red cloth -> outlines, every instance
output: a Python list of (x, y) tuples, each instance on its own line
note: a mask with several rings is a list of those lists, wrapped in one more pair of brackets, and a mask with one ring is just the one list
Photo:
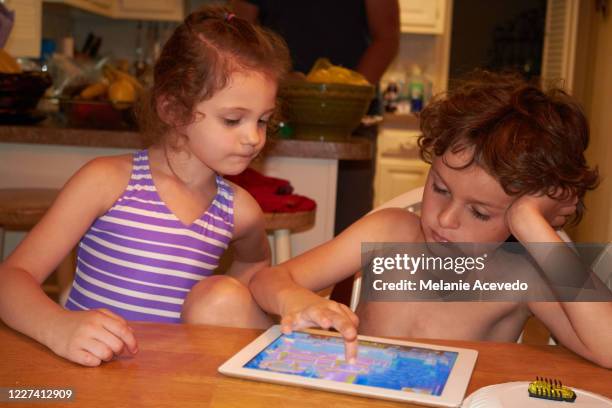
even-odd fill
[(293, 188), (287, 180), (265, 176), (253, 169), (248, 168), (239, 175), (224, 177), (247, 190), (256, 200), (264, 212), (270, 213), (277, 212), (293, 212), (310, 211), (316, 209), (316, 202), (306, 197), (294, 194), (292, 194)]

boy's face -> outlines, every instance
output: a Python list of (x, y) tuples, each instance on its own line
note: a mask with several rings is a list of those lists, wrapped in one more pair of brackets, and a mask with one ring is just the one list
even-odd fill
[(505, 221), (505, 212), (513, 202), (514, 198), (506, 194), (497, 180), (490, 175), (481, 167), (475, 163), (464, 169), (455, 169), (451, 167), (459, 167), (470, 161), (472, 152), (467, 150), (457, 153), (446, 152), (444, 158), (449, 165), (445, 164), (441, 156), (435, 156), (427, 180), (423, 197), (421, 215), (423, 231), (427, 242), (477, 242), (481, 243), (506, 241), (510, 233)]

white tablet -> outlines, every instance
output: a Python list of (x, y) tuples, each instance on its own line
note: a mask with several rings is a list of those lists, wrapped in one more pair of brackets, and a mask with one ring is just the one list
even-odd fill
[(356, 364), (348, 364), (344, 358), (344, 341), (338, 334), (327, 331), (311, 330), (284, 335), (280, 331), (280, 325), (272, 327), (232, 357), (219, 368), (219, 372), (226, 375), (358, 395), (392, 400), (413, 402), (433, 406), (456, 407), (461, 406), (477, 357), (477, 351), (473, 350), (363, 336), (359, 336), (358, 358)]

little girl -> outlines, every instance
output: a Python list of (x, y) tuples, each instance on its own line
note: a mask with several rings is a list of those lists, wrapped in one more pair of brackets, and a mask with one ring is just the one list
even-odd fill
[[(261, 211), (256, 201), (242, 189), (224, 180), (222, 176), (240, 174), (264, 146), (268, 122), (275, 109), (277, 84), (289, 66), (288, 50), (282, 40), (271, 32), (253, 26), (222, 8), (210, 7), (193, 13), (176, 29), (164, 47), (154, 69), (154, 83), (139, 112), (142, 133), (154, 142), (149, 148), (130, 155), (97, 158), (84, 166), (67, 183), (47, 214), (0, 267), (0, 316), (6, 324), (44, 344), (60, 356), (87, 366), (95, 366), (124, 351), (137, 352), (136, 341), (127, 321), (178, 322), (182, 321), (237, 326), (261, 327), (270, 323), (257, 309), (246, 286), (255, 270), (269, 264), (270, 255)], [(64, 309), (45, 296), (40, 286), (60, 261), (78, 243), (76, 276)], [(233, 262), (226, 276), (210, 277), (229, 244), (233, 249)]]

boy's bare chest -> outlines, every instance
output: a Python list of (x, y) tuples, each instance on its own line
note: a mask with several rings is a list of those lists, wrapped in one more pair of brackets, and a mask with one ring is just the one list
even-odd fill
[(361, 319), (360, 330), (364, 334), (418, 338), (426, 338), (513, 341), (521, 331), (525, 318), (525, 314), (517, 303), (500, 302), (371, 302), (358, 310)]

